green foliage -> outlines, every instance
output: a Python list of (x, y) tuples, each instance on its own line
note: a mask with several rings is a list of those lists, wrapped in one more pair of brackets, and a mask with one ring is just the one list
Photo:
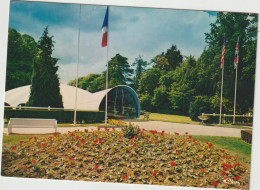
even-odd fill
[(129, 139), (133, 138), (139, 134), (139, 130), (140, 130), (138, 125), (134, 126), (134, 124), (130, 123), (129, 124), (122, 128), (122, 133), (125, 138), (131, 138)]
[(250, 144), (252, 144), (252, 130), (241, 130), (241, 139), (246, 142)]
[(194, 121), (199, 121), (198, 116), (199, 116), (203, 113), (211, 113), (210, 106), (210, 101), (208, 97), (206, 96), (197, 96), (196, 98), (195, 96), (195, 101), (192, 102), (190, 106), (189, 113), (190, 118)]
[(172, 45), (171, 48), (167, 49), (166, 54), (165, 52), (165, 57), (168, 61), (169, 64), (173, 70), (183, 61), (183, 56), (181, 54), (180, 50), (178, 50), (176, 45)]
[(59, 82), (57, 73), (58, 69), (58, 66), (56, 66), (58, 59), (51, 56), (52, 54), (54, 45), (52, 40), (53, 36), (48, 36), (48, 27), (46, 27), (38, 43), (39, 51), (34, 62), (32, 78), (32, 83), (30, 95), (29, 99), (27, 103), (28, 106), (41, 107), (47, 107), (49, 106), (58, 108), (63, 107), (62, 98), (60, 91)]
[[(80, 77), (78, 79), (78, 87), (93, 93), (99, 91), (104, 90), (105, 88), (105, 74), (92, 74), (92, 73), (86, 76)], [(72, 86), (76, 86), (76, 79), (70, 80), (68, 84)]]
[(120, 54), (117, 54), (113, 57), (112, 57), (108, 64), (108, 86), (111, 87), (118, 85), (128, 84), (133, 81), (131, 77), (133, 73), (133, 69), (131, 69), (126, 57), (121, 56)]
[(140, 79), (141, 79), (143, 72), (144, 74), (145, 68), (148, 64), (146, 60), (145, 62), (140, 55), (139, 57), (135, 59), (135, 61), (132, 65), (132, 66), (136, 66), (135, 73), (135, 75), (133, 79), (133, 87), (136, 91), (138, 88)]
[[(4, 117), (8, 119), (13, 118), (41, 118), (52, 119), (56, 119), (58, 123), (72, 123), (74, 120), (74, 111), (53, 110), (47, 111), (49, 110), (23, 110), (25, 109), (20, 110), (16, 109), (17, 110), (10, 109), (6, 109), (4, 113)], [(77, 111), (77, 121), (81, 122), (83, 121), (86, 123), (100, 123), (104, 121), (104, 112), (84, 111)]]
[(38, 51), (37, 44), (34, 39), (30, 36), (26, 34), (22, 35), (14, 29), (10, 28), (9, 27), (8, 36), (8, 46), (7, 61), (6, 82), (6, 91), (15, 88), (26, 85), (29, 85), (31, 82), (31, 78), (33, 66), (33, 61)]
[(162, 86), (157, 87), (154, 91), (154, 95), (152, 99), (151, 98), (151, 103), (158, 111), (162, 109), (164, 109), (168, 107), (169, 107), (169, 94), (167, 90), (166, 86), (160, 85)]

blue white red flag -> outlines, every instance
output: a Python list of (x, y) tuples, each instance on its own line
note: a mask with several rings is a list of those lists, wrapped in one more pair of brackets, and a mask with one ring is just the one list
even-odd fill
[(224, 63), (225, 47), (226, 43), (225, 45), (225, 38), (224, 36), (223, 49), (222, 47), (221, 61), (221, 69), (223, 69)]
[(236, 69), (238, 64), (239, 56), (239, 38), (238, 38), (235, 50), (235, 54), (234, 63), (234, 68)]
[(102, 47), (106, 47), (107, 46), (108, 36), (108, 21), (109, 7), (107, 7), (105, 16), (102, 27), (102, 31), (103, 35), (102, 40)]

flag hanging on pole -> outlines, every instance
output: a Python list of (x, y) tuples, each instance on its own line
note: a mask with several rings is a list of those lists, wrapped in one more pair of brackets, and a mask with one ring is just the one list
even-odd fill
[(108, 12), (108, 7), (107, 7), (105, 16), (102, 27), (102, 31), (103, 35), (102, 40), (102, 47), (106, 47), (107, 45), (108, 30), (108, 16), (109, 12), (108, 14), (109, 10)]
[(238, 64), (239, 54), (239, 38), (238, 38), (236, 46), (235, 51), (234, 66), (234, 69), (236, 69)]
[(226, 46), (225, 42), (225, 38), (224, 36), (223, 49), (222, 47), (221, 61), (221, 69), (223, 69), (224, 62), (225, 48), (225, 44)]

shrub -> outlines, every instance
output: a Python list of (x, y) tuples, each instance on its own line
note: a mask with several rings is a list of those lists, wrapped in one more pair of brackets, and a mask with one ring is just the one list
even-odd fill
[(196, 100), (190, 104), (189, 114), (191, 119), (194, 121), (199, 121), (198, 116), (199, 116), (203, 113), (209, 113), (211, 112), (210, 107), (210, 102), (208, 97), (206, 96), (198, 96), (194, 99)]
[[(72, 123), (74, 119), (74, 111), (54, 110), (49, 110), (51, 111), (45, 110), (39, 110), (17, 109), (16, 110), (12, 109), (5, 109), (4, 116), (8, 121), (11, 118), (41, 118), (56, 119), (58, 123)], [(86, 111), (77, 111), (77, 122), (80, 123), (83, 121), (86, 123), (99, 123), (104, 121), (104, 112)]]
[(134, 138), (135, 135), (136, 137), (139, 133), (139, 129), (140, 130), (138, 125), (134, 126), (133, 124), (129, 123), (129, 125), (127, 125), (123, 128), (122, 132), (124, 137), (129, 138)]
[(250, 144), (252, 143), (252, 130), (241, 130), (241, 139), (246, 142)]

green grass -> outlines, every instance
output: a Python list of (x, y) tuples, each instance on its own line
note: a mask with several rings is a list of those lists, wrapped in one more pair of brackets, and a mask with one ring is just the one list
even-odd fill
[[(199, 122), (193, 121), (189, 118), (191, 117), (186, 116), (174, 115), (165, 114), (155, 113), (151, 113), (149, 117), (151, 119), (149, 120), (160, 121), (173, 122), (178, 123), (182, 123), (195, 124), (199, 124)], [(141, 114), (140, 119), (143, 119), (143, 115), (142, 116)]]
[(3, 137), (3, 145), (11, 145), (17, 143), (19, 143), (19, 141), (25, 141), (29, 139), (30, 138), (37, 137), (37, 138), (41, 137), (45, 137), (43, 136), (47, 137), (51, 135), (6, 135), (4, 136)]
[(194, 136), (192, 137), (199, 141), (203, 140), (204, 142), (208, 142), (212, 143), (217, 147), (226, 150), (227, 153), (233, 154), (238, 157), (246, 164), (250, 165), (251, 159), (251, 145), (241, 140), (241, 138), (233, 137), (222, 137), (204, 136)]

